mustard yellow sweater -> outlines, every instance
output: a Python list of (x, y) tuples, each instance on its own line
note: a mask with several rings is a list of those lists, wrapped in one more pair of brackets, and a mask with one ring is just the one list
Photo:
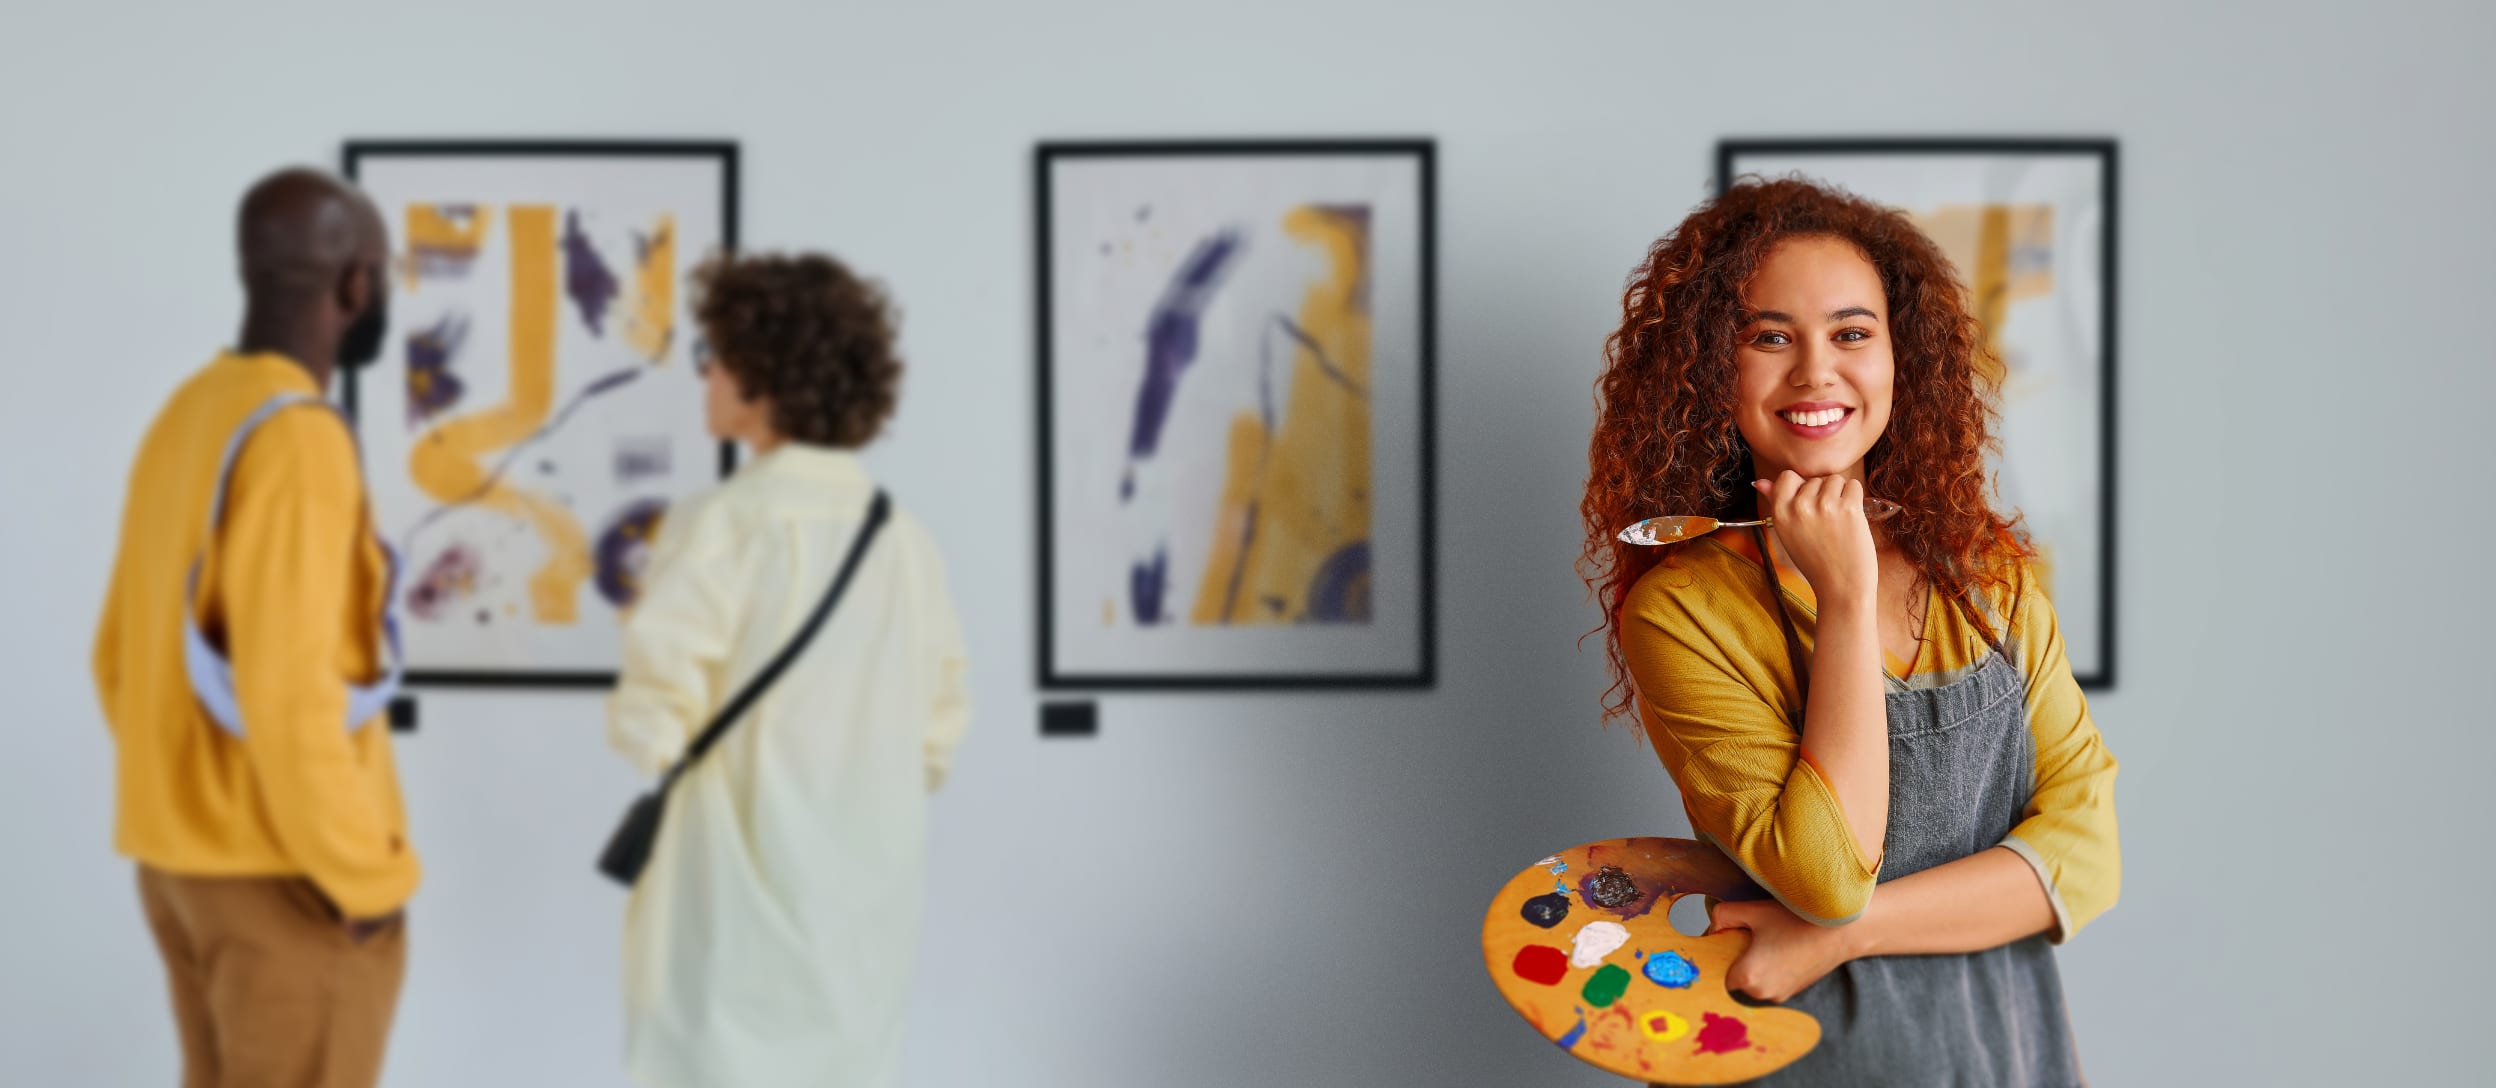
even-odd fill
[[(1793, 711), (1797, 689), (1782, 630), (1762, 599), (1763, 574), (1754, 545), (1745, 535), (1722, 533), (1672, 547), (1665, 562), (1640, 579), (1624, 602), (1621, 636), (1646, 734), (1680, 792), (1692, 826), (1798, 914), (1821, 924), (1849, 922), (1866, 907), (1878, 878), (1878, 859), (1863, 856), (1834, 791), (1802, 753)], [(2116, 771), (2070, 670), (2052, 607), (2028, 570), (2021, 569), (2006, 600), (1986, 608), (2007, 653), (2027, 680), (2025, 714), (2035, 742), (2034, 790), (2017, 825), (2003, 843), (2034, 866), (2052, 902), (2059, 944), (2115, 902), (2121, 873), (2112, 791)], [(1980, 633), (1955, 607), (1931, 593), (1923, 644), (1914, 663), (1888, 656), (1887, 687), (1894, 692), (1945, 686), (1966, 677), (1991, 651)], [(1778, 570), (1807, 659), (1814, 643), (1816, 603), (1807, 581), (1781, 563)]]
[(303, 875), (351, 917), (381, 916), (405, 903), (419, 880), (419, 863), (405, 841), (405, 821), (387, 726), (367, 722), (350, 734), (345, 722), (348, 680), (369, 681), (378, 672), (378, 618), (386, 589), (387, 562), (371, 535), (356, 447), (339, 416), (309, 405), (280, 411), (254, 433), (236, 463), (222, 525), (206, 555), (196, 599), (201, 626), (230, 658), (246, 739), (237, 739), (216, 725), (193, 697), (184, 664), (184, 584), (201, 546), (220, 457), (233, 431), (259, 405), (277, 393), (321, 394), (309, 373), (280, 356), (227, 354), (203, 368), (174, 394), (143, 439), (130, 478), (118, 553), (94, 645), (92, 671), (118, 756), (117, 850), (160, 870), (191, 875)]

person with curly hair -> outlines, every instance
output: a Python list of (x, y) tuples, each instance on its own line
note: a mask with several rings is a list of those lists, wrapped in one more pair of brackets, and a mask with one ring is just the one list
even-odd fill
[[(1825, 1031), (1817, 1049), (1763, 1084), (2078, 1085), (2082, 1079), (2052, 949), (2114, 903), (2121, 878), (2112, 790), (2116, 769), (2079, 691), (2023, 532), (1994, 506), (1989, 468), (1997, 391), (1965, 293), (1942, 251), (1900, 212), (1807, 181), (1744, 179), (1655, 243), (1625, 291), (1623, 322), (1607, 342), (1583, 513), (1587, 536), (1581, 568), (1603, 607), (1611, 678), (1605, 719), (1635, 716), (1679, 792), (1693, 831), (1737, 862), (1771, 897), (1712, 905), (1711, 931), (1748, 930), (1752, 942), (1725, 979), (1736, 992), (1813, 1013)], [(1614, 534), (1640, 519), (1669, 513), (1773, 521), (1770, 530), (1728, 529), (1661, 548), (1625, 544)], [(1871, 517), (1866, 499), (1896, 504), (1895, 516)]]
[[(866, 541), (845, 591), (814, 638), (730, 729), (675, 779), (655, 844), (628, 906), (625, 949), (628, 1073), (643, 1086), (878, 1085), (898, 1083), (904, 1018), (921, 917), (925, 797), (941, 783), (969, 718), (963, 641), (936, 544), (918, 521), (896, 509)], [(718, 438), (742, 442), (755, 456), (718, 488), (675, 504), (660, 527), (626, 631), (621, 677), (610, 707), (610, 742), (647, 774), (674, 766), (706, 724), (792, 640), (883, 503), (858, 455), (895, 409), (902, 366), (895, 354), (895, 321), (881, 289), (826, 256), (800, 255), (718, 260), (697, 273), (707, 424)]]

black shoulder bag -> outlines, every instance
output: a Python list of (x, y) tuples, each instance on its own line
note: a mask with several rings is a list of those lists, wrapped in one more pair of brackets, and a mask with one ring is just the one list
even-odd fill
[(727, 704), (655, 787), (633, 802), (598, 859), (598, 870), (627, 887), (634, 885), (647, 864), (658, 837), (668, 792), (688, 767), (700, 759), (776, 680), (813, 639), (845, 591), (870, 542), (889, 517), (889, 499), (880, 489), (875, 495), (866, 518), (831, 586), (786, 646)]

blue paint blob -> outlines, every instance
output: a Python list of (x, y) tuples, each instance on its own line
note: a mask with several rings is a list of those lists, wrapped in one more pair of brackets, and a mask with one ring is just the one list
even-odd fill
[(1570, 902), (1565, 896), (1554, 893), (1532, 897), (1524, 903), (1521, 912), (1524, 919), (1538, 928), (1551, 929), (1567, 917), (1570, 909)]
[(1564, 881), (1555, 880), (1555, 893), (1565, 898), (1569, 893), (1570, 890)]
[(1675, 989), (1686, 989), (1693, 985), (1699, 976), (1698, 968), (1692, 962), (1677, 952), (1668, 951), (1659, 953), (1647, 959), (1643, 969), (1647, 978), (1656, 984)]
[(1557, 1045), (1563, 1049), (1569, 1049), (1574, 1047), (1586, 1033), (1586, 1025), (1581, 1015), (1576, 1025), (1557, 1041)]

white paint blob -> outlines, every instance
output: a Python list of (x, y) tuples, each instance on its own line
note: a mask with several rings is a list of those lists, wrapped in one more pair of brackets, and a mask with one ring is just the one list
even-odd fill
[(1570, 961), (1572, 968), (1586, 968), (1596, 966), (1608, 955), (1624, 945), (1629, 940), (1629, 933), (1623, 925), (1608, 921), (1596, 921), (1586, 925), (1576, 933)]

